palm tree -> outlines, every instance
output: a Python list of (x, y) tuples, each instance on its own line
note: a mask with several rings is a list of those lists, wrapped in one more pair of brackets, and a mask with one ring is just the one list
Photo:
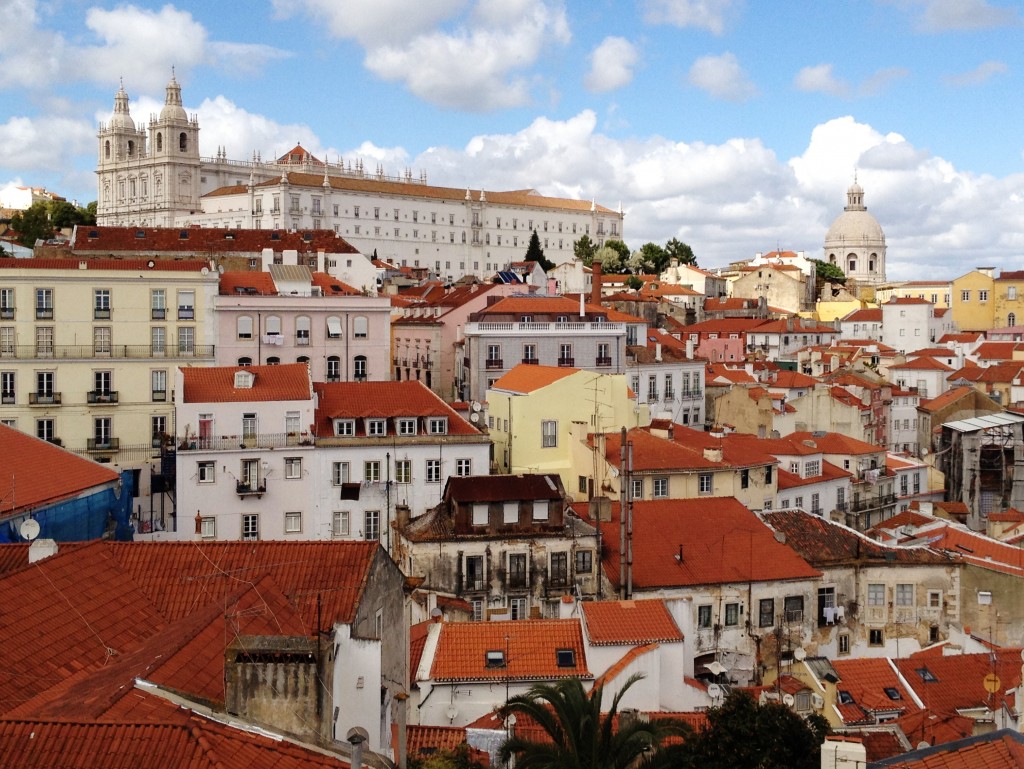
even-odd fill
[(616, 694), (607, 713), (601, 713), (603, 686), (595, 686), (588, 694), (579, 678), (568, 678), (553, 684), (540, 684), (533, 687), (525, 694), (510, 698), (498, 712), (503, 720), (513, 715), (529, 718), (540, 727), (548, 739), (535, 741), (512, 735), (504, 742), (499, 751), (499, 759), (506, 764), (514, 756), (517, 769), (631, 769), (637, 766), (653, 766), (659, 762), (656, 751), (667, 736), (684, 736), (690, 730), (685, 724), (669, 719), (642, 721), (638, 719), (616, 719), (621, 699), (628, 689), (644, 676), (636, 675), (630, 677)]

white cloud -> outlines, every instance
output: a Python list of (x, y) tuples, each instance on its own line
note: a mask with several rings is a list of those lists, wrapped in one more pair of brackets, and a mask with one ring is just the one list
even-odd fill
[[(385, 46), (368, 50), (365, 62), (368, 69), (383, 79), (402, 82), (416, 97), (438, 105), (477, 112), (524, 105), (530, 101), (530, 82), (522, 72), (532, 66), (548, 47), (568, 42), (570, 36), (564, 8), (539, 0), (520, 0), (521, 13), (513, 20), (495, 26), (461, 27), (454, 33), (438, 32), (420, 35), (403, 46)], [(480, 8), (480, 18), (487, 21), (495, 18), (490, 6)]]
[(349, 0), (345, 3), (334, 0), (273, 0), (273, 5), (279, 17), (288, 18), (301, 10), (326, 24), (331, 34), (337, 38), (352, 39), (367, 48), (385, 45), (400, 45), (422, 35), (431, 33), (440, 23), (452, 19), (468, 6), (470, 0), (431, 0), (427, 3), (420, 0)]
[(915, 25), (922, 31), (934, 33), (948, 31), (981, 29), (1017, 25), (1022, 20), (1017, 9), (996, 6), (986, 0), (904, 0), (903, 5), (921, 9)]
[(717, 56), (709, 55), (697, 59), (690, 68), (688, 78), (690, 84), (710, 94), (713, 98), (738, 102), (747, 100), (757, 94), (757, 89), (743, 70), (734, 54), (727, 52)]
[(705, 29), (717, 35), (721, 35), (731, 17), (736, 14), (738, 3), (734, 0), (643, 0), (644, 20), (652, 24), (668, 24), (680, 27), (695, 27)]
[(606, 92), (628, 85), (633, 80), (633, 70), (637, 62), (638, 56), (636, 47), (623, 37), (608, 36), (594, 50), (591, 55), (591, 68), (584, 79), (585, 88), (593, 92)]
[(877, 94), (884, 90), (890, 83), (896, 80), (901, 79), (909, 74), (905, 68), (897, 67), (891, 67), (878, 70), (874, 73), (862, 81), (858, 89), (858, 94), (862, 96), (872, 96)]
[(34, 118), (17, 116), (8, 119), (6, 123), (0, 124), (0, 167), (10, 170), (17, 170), (32, 173), (43, 171), (59, 171), (69, 167), (74, 157), (95, 148), (95, 138), (94, 127), (86, 121), (62, 117), (48, 116)]
[(835, 77), (833, 73), (833, 65), (829, 63), (824, 63), (819, 65), (803, 67), (797, 74), (794, 80), (794, 85), (798, 90), (808, 92), (820, 92), (838, 96), (846, 96), (850, 88), (846, 82)]
[(47, 85), (60, 75), (65, 43), (61, 37), (41, 27), (35, 0), (7, 0), (3, 6), (4, 31), (0, 38), (0, 88), (24, 87), (33, 88)]
[(980, 84), (999, 74), (1007, 73), (1008, 69), (1007, 65), (1000, 61), (991, 60), (980, 63), (974, 70), (966, 72), (947, 76), (943, 80), (947, 85), (955, 87), (966, 87)]

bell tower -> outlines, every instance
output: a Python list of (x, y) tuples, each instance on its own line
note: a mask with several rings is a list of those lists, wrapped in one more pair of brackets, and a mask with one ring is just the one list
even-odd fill
[[(146, 132), (137, 128), (130, 114), (129, 99), (122, 82), (115, 96), (113, 114), (108, 122), (100, 125), (98, 133), (97, 200), (97, 223), (108, 225), (127, 224), (133, 208), (132, 191), (129, 181), (133, 168), (138, 168), (146, 158)], [(135, 195), (139, 192), (136, 186)]]
[(200, 210), (200, 161), (198, 141), (199, 125), (195, 115), (188, 116), (182, 105), (181, 88), (173, 72), (165, 90), (165, 103), (159, 115), (151, 118), (148, 129), (151, 162), (150, 181), (155, 226), (174, 226), (187, 224), (191, 215)]

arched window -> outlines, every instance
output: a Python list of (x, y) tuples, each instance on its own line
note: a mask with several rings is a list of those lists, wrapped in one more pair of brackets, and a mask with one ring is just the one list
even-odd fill
[(336, 382), (340, 381), (340, 356), (329, 356), (327, 359), (326, 377), (328, 382)]
[(281, 321), (279, 316), (271, 315), (266, 318), (265, 325), (265, 334), (269, 336), (277, 336), (281, 335)]
[(105, 159), (109, 159), (111, 155), (111, 145), (109, 140), (107, 140), (104, 145), (104, 149)]
[(280, 358), (275, 356), (267, 357), (267, 365), (280, 365)]
[(239, 316), (236, 323), (237, 329), (237, 338), (245, 340), (253, 338), (253, 320), (251, 316)]
[(1007, 325), (1011, 327), (1016, 325), (1016, 318), (1015, 313), (1010, 312), (1007, 317)]
[(367, 338), (368, 334), (368, 322), (366, 316), (358, 316), (353, 319), (353, 338)]
[(836, 257), (834, 253), (829, 254), (829, 262), (832, 264), (836, 264)]
[(243, 367), (250, 367), (252, 364), (252, 359), (249, 357), (242, 357), (237, 360), (237, 365)]
[(310, 345), (310, 318), (307, 316), (300, 316), (296, 318), (296, 345)]
[(847, 255), (847, 268), (846, 272), (851, 273), (856, 272), (856, 254), (852, 253)]
[(357, 381), (365, 381), (367, 377), (367, 357), (361, 355), (354, 358), (353, 363), (354, 379)]
[(156, 149), (158, 152), (162, 151), (163, 146), (162, 137), (162, 133), (158, 132), (156, 136)]
[(310, 360), (308, 356), (299, 356), (295, 359), (297, 363), (303, 363), (308, 364)]
[(179, 135), (179, 151), (183, 152), (187, 151), (188, 145), (188, 138), (186, 132), (181, 132)]
[(129, 157), (133, 156), (134, 150), (134, 140), (128, 140), (127, 145), (127, 154)]

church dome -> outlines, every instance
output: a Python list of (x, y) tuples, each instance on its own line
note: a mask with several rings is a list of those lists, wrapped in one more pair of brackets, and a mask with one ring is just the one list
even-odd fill
[(870, 245), (885, 246), (885, 235), (880, 225), (873, 215), (869, 213), (863, 203), (863, 190), (855, 180), (846, 193), (848, 201), (843, 213), (836, 218), (828, 230), (825, 239), (825, 250), (847, 246)]
[(127, 93), (124, 88), (122, 83), (115, 95), (115, 102), (114, 111), (109, 123), (109, 127), (115, 129), (125, 129), (133, 131), (135, 130), (134, 122), (130, 115), (129, 108), (129, 98)]
[(187, 115), (182, 105), (180, 86), (173, 73), (171, 79), (166, 87), (165, 104), (160, 113), (160, 121), (166, 121), (172, 120), (179, 121), (187, 121)]

